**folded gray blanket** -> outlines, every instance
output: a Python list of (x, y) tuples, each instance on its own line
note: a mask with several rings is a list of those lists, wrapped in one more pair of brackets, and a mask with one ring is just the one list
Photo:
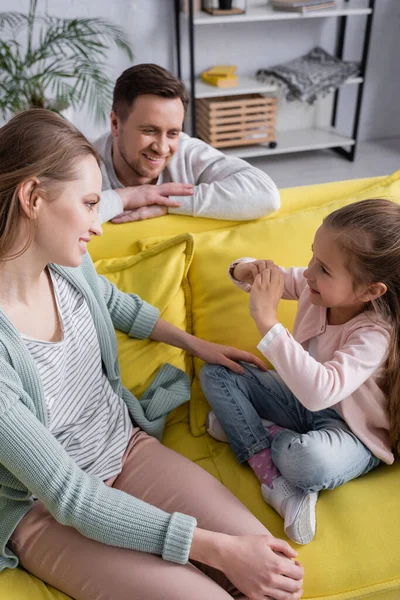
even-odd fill
[(275, 83), (282, 89), (286, 99), (290, 101), (296, 99), (309, 104), (314, 104), (318, 97), (322, 97), (341, 86), (349, 77), (358, 76), (360, 69), (360, 63), (352, 61), (343, 61), (331, 55), (319, 47), (315, 47), (306, 55), (288, 62), (265, 69), (259, 69), (256, 73), (256, 79), (262, 83)]

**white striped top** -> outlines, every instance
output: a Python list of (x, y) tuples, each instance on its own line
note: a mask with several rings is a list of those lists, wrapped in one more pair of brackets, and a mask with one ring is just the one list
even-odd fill
[(126, 405), (112, 389), (103, 370), (98, 339), (89, 308), (81, 293), (61, 276), (49, 269), (54, 289), (62, 331), (62, 340), (58, 342), (39, 341), (22, 334), (23, 339), (33, 358), (39, 371), (43, 385), (50, 431), (69, 454), (84, 471), (105, 480), (120, 473), (122, 466), (122, 459), (132, 432), (132, 425)]

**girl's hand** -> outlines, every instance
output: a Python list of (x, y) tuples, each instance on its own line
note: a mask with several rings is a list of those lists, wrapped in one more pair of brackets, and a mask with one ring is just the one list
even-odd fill
[(234, 269), (233, 274), (234, 279), (241, 282), (248, 283), (252, 285), (257, 274), (261, 274), (265, 269), (272, 269), (274, 266), (274, 262), (271, 260), (259, 260), (252, 262), (242, 262), (237, 264)]
[(252, 354), (229, 346), (221, 345), (206, 341), (199, 338), (194, 338), (191, 347), (191, 352), (204, 361), (211, 364), (220, 364), (239, 374), (243, 374), (244, 371), (242, 366), (235, 361), (242, 361), (248, 363), (253, 364), (261, 370), (266, 372), (267, 368), (263, 361)]
[(302, 587), (304, 572), (303, 567), (293, 560), (297, 554), (285, 541), (275, 538), (270, 534), (258, 535), (233, 536), (196, 529), (194, 533), (190, 558), (214, 567), (222, 571), (233, 585), (251, 600), (266, 600), (266, 598), (277, 600), (299, 600), (303, 595)]
[(254, 320), (260, 332), (263, 336), (278, 322), (277, 315), (277, 308), (283, 293), (284, 283), (284, 274), (277, 266), (273, 266), (272, 269), (267, 268), (260, 274), (256, 274), (250, 293), (250, 313)]

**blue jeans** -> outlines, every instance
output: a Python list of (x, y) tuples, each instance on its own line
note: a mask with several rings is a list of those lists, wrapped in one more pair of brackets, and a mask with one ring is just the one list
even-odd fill
[[(380, 464), (380, 460), (355, 436), (341, 417), (333, 408), (311, 412), (300, 403), (275, 371), (263, 372), (248, 364), (242, 363), (246, 373), (239, 375), (219, 365), (205, 365), (201, 371), (200, 378), (203, 391), (222, 427), (239, 462), (244, 462), (265, 448), (271, 448), (272, 460), (283, 476), (292, 484), (304, 490), (313, 491), (332, 489), (366, 473)], [(285, 428), (271, 439), (261, 422), (261, 418), (267, 419)]]

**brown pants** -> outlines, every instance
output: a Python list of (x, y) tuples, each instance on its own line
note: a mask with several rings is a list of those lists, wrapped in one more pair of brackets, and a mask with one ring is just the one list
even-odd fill
[[(221, 572), (203, 565), (188, 564), (183, 566), (165, 561), (158, 556), (126, 549), (108, 546), (84, 537), (73, 528), (61, 525), (54, 519), (39, 500), (17, 527), (8, 545), (18, 557), (22, 566), (31, 573), (77, 600), (227, 600), (240, 595)], [(265, 534), (267, 530), (223, 485), (201, 468), (138, 429), (135, 428), (121, 474), (110, 485), (169, 512), (180, 512), (195, 516), (200, 528), (234, 535), (251, 534)]]

